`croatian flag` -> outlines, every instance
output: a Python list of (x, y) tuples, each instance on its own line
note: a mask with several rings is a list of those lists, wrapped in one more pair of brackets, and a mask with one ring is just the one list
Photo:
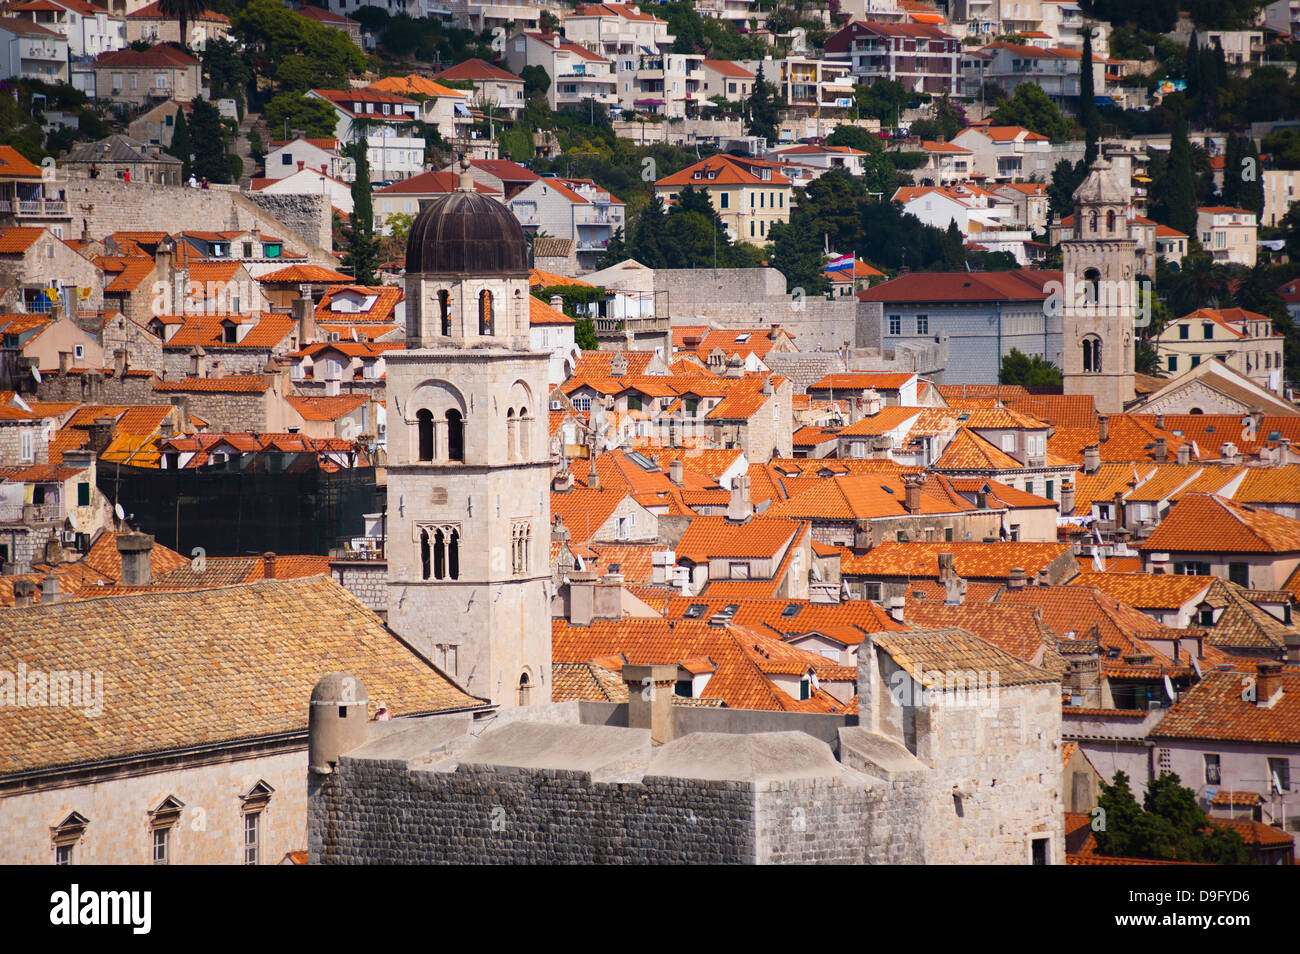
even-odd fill
[(854, 264), (854, 257), (851, 255), (846, 255), (835, 259), (825, 266), (825, 271), (830, 272), (834, 271), (851, 270)]

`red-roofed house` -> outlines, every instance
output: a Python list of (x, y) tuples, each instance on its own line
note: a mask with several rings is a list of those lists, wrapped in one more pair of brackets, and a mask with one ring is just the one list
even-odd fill
[(1197, 216), (1196, 235), (1204, 249), (1210, 252), (1216, 264), (1236, 263), (1252, 268), (1256, 265), (1257, 216), (1250, 210), (1224, 206), (1198, 207)]
[[(1081, 50), (1065, 47), (1044, 48), (1025, 44), (1000, 41), (985, 46), (981, 52), (991, 55), (983, 74), (985, 81), (995, 83), (1010, 93), (1022, 82), (1034, 82), (1059, 106), (1072, 108), (1079, 96), (1082, 59)], [(1095, 54), (1092, 62), (1095, 95), (1104, 95), (1107, 89), (1107, 59)]]
[[(143, 41), (154, 43), (181, 43), (180, 25), (178, 17), (165, 15), (160, 8), (160, 0), (155, 1), (126, 15), (127, 42)], [(227, 39), (231, 20), (223, 14), (210, 10), (204, 10), (199, 13), (188, 15), (185, 20), (188, 34), (184, 44), (191, 49), (203, 49), (202, 43)]]
[(201, 93), (201, 73), (199, 60), (174, 46), (160, 44), (143, 51), (128, 48), (101, 54), (94, 61), (94, 98), (138, 106), (143, 106), (164, 98), (189, 102)]
[(304, 168), (317, 170), (342, 181), (351, 183), (355, 175), (355, 161), (341, 154), (339, 140), (331, 138), (325, 139), (298, 137), (292, 140), (272, 140), (264, 162), (266, 179), (279, 179), (284, 178)]
[(419, 104), (403, 96), (373, 88), (344, 90), (311, 89), (305, 95), (328, 102), (336, 112), (335, 138), (342, 143), (360, 142), (364, 131), (370, 175), (373, 182), (406, 178), (424, 170), (425, 139), (412, 134), (412, 122), (421, 117)]
[(952, 143), (972, 152), (972, 173), (983, 176), (986, 182), (1000, 181), (1049, 180), (1055, 159), (1049, 138), (1019, 126), (969, 126), (953, 138)]
[(756, 74), (735, 63), (725, 60), (706, 59), (701, 62), (704, 76), (703, 95), (706, 100), (719, 97), (728, 101), (737, 102), (746, 100), (752, 95)]
[(1203, 361), (1214, 357), (1269, 391), (1281, 396), (1283, 381), (1283, 338), (1267, 316), (1238, 308), (1206, 309), (1197, 310), (1166, 325), (1156, 339), (1160, 361), (1171, 378), (1198, 365)]
[(825, 42), (826, 58), (851, 62), (853, 75), (858, 82), (871, 83), (882, 78), (902, 83), (910, 91), (941, 94), (957, 90), (960, 72), (961, 54), (960, 40), (933, 24), (913, 23), (894, 23), (854, 20)]
[(126, 25), (121, 15), (82, 0), (29, 0), (9, 7), (13, 15), (30, 19), (39, 25), (62, 35), (67, 38), (69, 54), (75, 58), (96, 56), (101, 53), (121, 49), (127, 44)]
[(612, 240), (615, 231), (624, 227), (625, 203), (588, 179), (540, 178), (510, 198), (508, 205), (526, 231), (532, 233), (543, 232), (552, 237), (574, 240), (579, 263), (585, 269), (591, 269)]
[(655, 182), (656, 193), (667, 203), (672, 203), (687, 186), (706, 193), (733, 240), (759, 245), (765, 244), (771, 224), (788, 222), (793, 199), (793, 185), (774, 163), (721, 154), (702, 160)]
[(67, 83), (69, 79), (68, 62), (68, 42), (64, 35), (24, 17), (0, 17), (0, 76), (9, 79), (36, 80), (51, 84)]
[[(435, 75), (434, 79), (441, 83), (451, 82), (471, 82), (474, 86), (473, 103), (490, 104), (493, 108), (504, 110), (513, 116), (524, 108), (524, 80), (506, 70), (478, 58), (473, 58), (455, 65)], [(538, 26), (537, 20), (517, 15), (526, 10), (540, 9), (518, 6), (503, 7), (502, 14), (514, 27), (535, 30)], [(487, 4), (472, 4), (485, 11), (492, 9)]]
[(607, 107), (617, 106), (619, 101), (612, 61), (556, 33), (521, 31), (507, 39), (506, 63), (516, 75), (528, 66), (540, 66), (552, 80), (546, 94), (551, 109), (578, 107), (589, 98)]
[[(95, 265), (78, 254), (47, 228), (39, 227), (0, 228), (0, 311), (49, 312), (53, 306), (48, 290), (70, 288), (75, 308), (81, 310), (97, 310), (102, 307), (104, 276)], [(63, 292), (56, 291), (55, 298)]]

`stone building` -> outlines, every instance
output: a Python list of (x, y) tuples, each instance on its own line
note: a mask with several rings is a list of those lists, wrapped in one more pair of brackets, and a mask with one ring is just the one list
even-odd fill
[(1099, 413), (1121, 412), (1135, 397), (1134, 377), (1137, 243), (1130, 235), (1129, 217), (1133, 211), (1129, 185), (1114, 174), (1106, 159), (1093, 162), (1089, 175), (1074, 193), (1074, 220), (1078, 225), (1073, 238), (1062, 242), (1064, 285), (1061, 311), (1064, 331), (1063, 362), (1064, 394), (1091, 394)]
[(62, 161), (62, 169), (69, 177), (84, 178), (113, 178), (135, 183), (181, 185), (182, 161), (164, 152), (162, 145), (150, 145), (120, 134), (115, 134), (97, 142), (77, 144)]
[[(504, 713), (488, 727), (465, 716), (398, 720), (366, 727), (333, 719), (327, 697), (312, 736), (308, 838), (311, 863), (706, 863), (1051, 864), (1065, 860), (1058, 678), (958, 629), (870, 633), (858, 652), (859, 716), (672, 705), (676, 665), (627, 665), (628, 703), (568, 702)], [(338, 690), (322, 682), (318, 698)]]
[[(326, 577), (151, 591), (153, 538), (144, 534), (117, 535), (125, 588), (104, 587), (105, 595), (86, 600), (42, 602), (0, 611), (0, 707), (0, 823), (6, 833), (0, 853), (3, 864), (273, 864), (305, 844), (306, 697), (314, 683), (334, 668), (356, 673), (373, 695), (359, 695), (349, 715), (361, 726), (382, 704), (396, 715), (480, 709), (485, 703), (468, 695), (388, 633), (373, 614)], [(38, 697), (30, 688), (38, 673), (49, 677)], [(13, 679), (20, 673), (27, 678), (24, 692)]]
[(546, 399), (549, 355), (529, 347), (528, 247), (520, 224), (504, 205), (477, 192), (466, 164), (457, 190), (428, 203), (412, 225), (406, 254), (407, 349), (387, 352), (389, 537), (387, 541), (389, 625), (430, 659), (439, 645), (449, 655), (448, 674), (504, 707), (550, 701), (549, 453), (546, 417), (540, 403)]

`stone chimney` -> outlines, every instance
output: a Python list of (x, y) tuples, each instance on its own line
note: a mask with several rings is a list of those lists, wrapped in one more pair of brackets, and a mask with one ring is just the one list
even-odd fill
[(1155, 462), (1165, 462), (1167, 459), (1167, 438), (1163, 436), (1156, 438), (1154, 445), (1154, 450), (1153, 454)]
[(760, 393), (765, 396), (771, 396), (774, 392), (771, 375), (770, 374), (764, 378), (760, 389)]
[(151, 553), (154, 543), (154, 536), (143, 533), (134, 532), (117, 534), (117, 547), (121, 557), (122, 570), (120, 584), (130, 586), (146, 586), (152, 583)]
[(573, 488), (574, 482), (574, 476), (572, 471), (566, 466), (555, 474), (552, 480), (552, 488), (553, 492), (562, 493), (567, 493)]
[(116, 349), (114, 352), (114, 374), (120, 380), (124, 378), (128, 369), (128, 352), (124, 349)]
[(753, 515), (753, 506), (750, 491), (750, 478), (746, 475), (741, 475), (733, 478), (732, 483), (726, 517), (729, 522), (743, 523), (749, 520)]
[(1294, 665), (1300, 664), (1300, 632), (1293, 627), (1287, 633), (1285, 637), (1285, 658), (1288, 663)]
[(206, 363), (204, 359), (206, 353), (201, 346), (195, 345), (191, 350), (189, 354), (190, 376), (197, 378), (206, 377)]
[(1072, 480), (1068, 479), (1062, 482), (1061, 488), (1060, 515), (1065, 516), (1073, 514), (1076, 506), (1075, 485)]
[(276, 579), (276, 554), (269, 551), (263, 554), (263, 575), (265, 579)]
[(96, 419), (88, 430), (87, 448), (97, 457), (102, 454), (112, 441), (115, 418), (104, 416)]
[(1157, 413), (1155, 417), (1155, 427), (1159, 430), (1165, 430), (1165, 418), (1163, 413)]
[(904, 507), (908, 513), (918, 513), (921, 507), (921, 496), (922, 488), (926, 480), (924, 473), (903, 475), (904, 491)]
[(1168, 553), (1162, 552), (1153, 552), (1148, 555), (1148, 559), (1149, 571), (1154, 575), (1160, 575), (1169, 573), (1169, 564), (1170, 558)]
[(1181, 465), (1186, 465), (1190, 463), (1190, 458), (1191, 448), (1189, 443), (1185, 442), (1178, 447), (1176, 453), (1177, 463)]
[(738, 354), (734, 354), (727, 360), (725, 377), (735, 379), (743, 378), (744, 374), (744, 362)]
[(1280, 662), (1270, 660), (1257, 662), (1257, 688), (1256, 705), (1260, 707), (1271, 708), (1280, 697), (1283, 691), (1282, 672), (1282, 666)]
[(563, 312), (563, 297), (559, 295), (551, 295), (549, 301), (550, 306), (557, 311)]
[(1252, 406), (1249, 412), (1252, 426), (1252, 432), (1257, 435), (1261, 434), (1263, 431), (1264, 414), (1262, 408), (1256, 406)]
[(67, 351), (61, 351), (58, 353), (59, 365), (59, 372), (61, 376), (66, 375), (70, 371), (71, 363), (72, 353)]
[(45, 604), (58, 603), (61, 597), (58, 579), (52, 573), (47, 575), (40, 585), (41, 593), (41, 602)]
[(886, 603), (886, 609), (887, 613), (892, 620), (899, 623), (905, 623), (905, 599), (901, 596), (889, 597)]
[(37, 584), (29, 580), (18, 580), (13, 583), (14, 601), (14, 606), (17, 608), (25, 607), (33, 605), (35, 593), (37, 592)]
[(954, 554), (949, 552), (941, 552), (937, 554), (938, 568), (938, 579), (940, 583), (945, 583), (951, 578), (956, 576), (955, 569), (955, 561)]
[(1240, 455), (1236, 444), (1232, 442), (1224, 442), (1220, 448), (1220, 457), (1222, 462), (1226, 464), (1235, 465), (1240, 463)]
[(1097, 417), (1099, 443), (1104, 443), (1108, 441), (1109, 437), (1109, 415), (1102, 414)]
[(1085, 475), (1095, 475), (1099, 470), (1101, 465), (1100, 454), (1100, 450), (1098, 445), (1090, 445), (1084, 448), (1084, 455), (1083, 468)]
[(673, 697), (678, 667), (674, 665), (629, 665), (623, 666), (622, 677), (628, 688), (628, 727), (634, 729), (649, 729), (653, 744), (662, 744), (673, 739)]
[(1027, 584), (1027, 576), (1024, 569), (1020, 567), (1013, 567), (1010, 571), (1008, 579), (1008, 588), (1011, 590), (1020, 590), (1025, 588)]
[(590, 468), (587, 480), (587, 487), (590, 489), (599, 489), (600, 485), (599, 477), (596, 466), (596, 459), (593, 447), (592, 455), (590, 459)]
[(684, 466), (681, 458), (676, 458), (670, 462), (670, 466), (669, 470), (670, 480), (675, 486), (682, 486), (684, 475)]
[(622, 614), (622, 586), (618, 584), (601, 584), (596, 570), (574, 571), (568, 575), (569, 585), (569, 620), (571, 624), (585, 626), (597, 619), (620, 619)]
[(315, 319), (315, 303), (308, 295), (301, 295), (291, 303), (292, 314), (297, 327), (299, 347), (315, 342), (319, 334)]

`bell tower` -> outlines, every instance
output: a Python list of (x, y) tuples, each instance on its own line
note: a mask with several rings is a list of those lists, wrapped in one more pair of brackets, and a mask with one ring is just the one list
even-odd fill
[(1106, 160), (1094, 160), (1086, 178), (1074, 194), (1074, 225), (1071, 238), (1062, 242), (1064, 282), (1063, 303), (1063, 377), (1065, 394), (1091, 394), (1100, 413), (1120, 413), (1134, 399), (1135, 315), (1139, 304), (1135, 272), (1137, 260), (1136, 241), (1130, 234), (1131, 196), (1128, 184), (1119, 180)]
[(528, 250), (522, 228), (505, 205), (477, 193), (464, 166), (458, 190), (425, 204), (410, 229), (406, 264), (407, 348), (386, 354), (388, 406), (388, 622), (391, 628), (471, 693), (505, 707), (551, 701), (549, 441), (542, 401), (547, 397), (548, 355), (529, 348)]

